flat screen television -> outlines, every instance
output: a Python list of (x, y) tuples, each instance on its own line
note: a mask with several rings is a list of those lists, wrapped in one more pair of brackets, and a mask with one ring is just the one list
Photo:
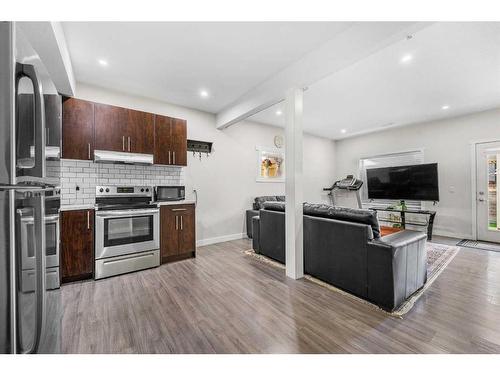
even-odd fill
[(425, 201), (439, 201), (438, 176), (438, 166), (436, 162), (431, 164), (425, 164), (402, 166), (379, 168), (367, 169), (367, 177), (368, 199), (374, 199), (408, 200)]

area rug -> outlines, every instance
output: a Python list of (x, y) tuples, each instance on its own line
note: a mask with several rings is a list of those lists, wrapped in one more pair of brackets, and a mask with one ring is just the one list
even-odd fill
[(500, 252), (500, 244), (496, 243), (482, 241), (478, 241), (464, 239), (457, 243), (457, 246), (484, 250), (491, 251)]
[[(411, 310), (415, 303), (432, 284), (458, 253), (460, 248), (456, 246), (452, 246), (427, 242), (426, 246), (427, 252), (427, 265), (428, 279), (424, 287), (416, 292), (396, 310), (389, 312), (372, 303), (351, 294), (313, 277), (305, 274), (304, 278), (328, 289), (341, 294), (380, 311), (388, 315), (401, 318)], [(283, 270), (286, 266), (280, 263), (260, 254), (255, 253), (254, 250), (246, 250), (244, 254), (252, 256), (261, 261)]]

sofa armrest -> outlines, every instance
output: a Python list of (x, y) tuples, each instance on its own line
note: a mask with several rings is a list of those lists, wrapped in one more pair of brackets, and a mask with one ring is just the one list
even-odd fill
[(259, 244), (260, 238), (260, 217), (255, 215), (252, 219), (252, 244), (253, 248), (256, 253), (259, 253), (260, 248)]
[(426, 249), (426, 234), (421, 232), (405, 230), (369, 242), (367, 248), (367, 264), (368, 298), (387, 310), (393, 310), (398, 307), (412, 294), (423, 286), (427, 280)]
[(373, 241), (372, 240), (372, 244), (377, 245), (394, 248), (399, 248), (414, 243), (418, 242), (425, 238), (426, 238), (426, 234), (422, 232), (415, 231), (409, 230), (404, 230), (402, 231), (396, 232), (386, 236), (377, 239)]
[(252, 238), (252, 218), (255, 216), (259, 216), (259, 210), (247, 210), (246, 213), (246, 224), (247, 236), (250, 238)]

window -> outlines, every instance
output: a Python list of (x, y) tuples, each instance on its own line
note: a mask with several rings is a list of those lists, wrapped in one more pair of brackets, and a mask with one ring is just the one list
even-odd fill
[[(386, 154), (360, 159), (359, 164), (359, 176), (365, 183), (360, 191), (363, 207), (386, 207), (398, 203), (398, 200), (369, 200), (368, 195), (366, 182), (367, 178), (366, 170), (372, 168), (377, 168), (397, 166), (407, 165), (424, 164), (424, 155), (422, 150)], [(421, 201), (405, 201), (408, 208), (421, 209)]]

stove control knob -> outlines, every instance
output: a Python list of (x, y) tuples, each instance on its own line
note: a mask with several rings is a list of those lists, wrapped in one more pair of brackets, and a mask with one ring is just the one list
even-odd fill
[(107, 188), (104, 190), (108, 193), (110, 191), (109, 188)]
[(98, 190), (102, 193), (104, 190), (105, 189), (101, 188)]
[(149, 188), (146, 188), (146, 192), (149, 192)]
[(144, 188), (141, 188), (141, 192), (144, 192)]

